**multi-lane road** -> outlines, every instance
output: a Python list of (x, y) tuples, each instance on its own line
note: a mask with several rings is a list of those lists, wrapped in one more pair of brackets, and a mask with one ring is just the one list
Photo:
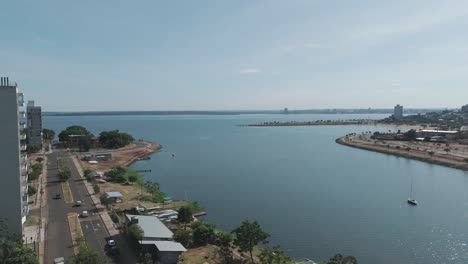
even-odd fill
[[(90, 196), (87, 191), (85, 184), (78, 171), (72, 159), (71, 153), (64, 151), (56, 151), (48, 155), (48, 163), (47, 167), (48, 173), (46, 191), (47, 195), (46, 212), (47, 223), (45, 229), (46, 233), (45, 248), (45, 263), (53, 263), (54, 259), (60, 257), (68, 258), (73, 256), (72, 240), (68, 223), (67, 215), (71, 213), (79, 213), (86, 210), (90, 212), (90, 216), (86, 218), (80, 218), (80, 223), (84, 236), (84, 240), (104, 258), (111, 263), (136, 263), (134, 254), (129, 248), (124, 238), (120, 236), (111, 238)], [(58, 174), (57, 158), (62, 158), (71, 171), (71, 175), (69, 183), (73, 198), (73, 202), (65, 203), (64, 196)], [(108, 239), (113, 239), (117, 241), (121, 254), (113, 258), (109, 258), (106, 254), (105, 247)], [(82, 205), (78, 207), (74, 207), (75, 201), (81, 201)], [(55, 199), (56, 194), (60, 194), (62, 199)]]

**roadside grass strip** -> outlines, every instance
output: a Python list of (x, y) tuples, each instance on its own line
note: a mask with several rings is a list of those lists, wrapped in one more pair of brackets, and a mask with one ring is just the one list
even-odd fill
[(78, 214), (74, 213), (68, 213), (67, 215), (72, 241), (72, 247), (75, 255), (79, 253), (79, 248), (80, 244), (84, 241), (84, 235), (81, 227), (79, 217), (78, 219)]
[(67, 180), (66, 182), (62, 182), (61, 184), (64, 197), (65, 204), (66, 203), (70, 203), (74, 202), (74, 201), (71, 189), (69, 184)]

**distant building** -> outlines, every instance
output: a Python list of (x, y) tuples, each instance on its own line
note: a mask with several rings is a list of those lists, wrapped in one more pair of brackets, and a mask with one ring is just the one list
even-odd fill
[(447, 140), (456, 139), (459, 135), (459, 131), (453, 131), (435, 130), (421, 130), (416, 132), (418, 138), (431, 138), (443, 139)]
[(393, 115), (395, 119), (401, 119), (403, 116), (403, 106), (399, 105), (398, 103), (394, 108), (394, 115)]
[(461, 112), (464, 113), (468, 113), (468, 104), (461, 107)]
[(26, 123), (25, 114), (22, 108), (24, 105), (23, 94), (18, 92), (16, 83), (11, 85), (7, 77), (1, 77), (0, 88), (0, 122), (1, 126), (0, 133), (0, 144), (1, 148), (0, 155), (1, 181), (0, 188), (0, 218), (5, 219), (9, 232), (20, 237), (23, 235), (23, 225), (29, 212), (28, 203), (28, 174), (29, 164), (27, 156), (26, 136)]
[(40, 106), (36, 106), (34, 105), (34, 101), (28, 101), (26, 110), (27, 116), (28, 139), (29, 144), (38, 145), (38, 146), (42, 146), (43, 141), (42, 136), (42, 115), (41, 108)]

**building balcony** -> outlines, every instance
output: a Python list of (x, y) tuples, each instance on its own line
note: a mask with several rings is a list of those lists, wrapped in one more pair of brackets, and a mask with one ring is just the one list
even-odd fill
[(17, 93), (18, 105), (19, 107), (23, 107), (24, 105), (24, 97), (23, 93)]
[(29, 175), (28, 174), (28, 170), (27, 166), (21, 166), (20, 168), (20, 172), (21, 176)]
[(25, 176), (20, 176), (21, 185), (23, 186), (28, 184), (28, 177), (27, 175)]
[(19, 117), (22, 118), (26, 118), (26, 114), (25, 111), (19, 111)]
[(26, 217), (29, 213), (29, 207), (27, 201), (24, 205), (24, 203), (22, 203), (22, 218), (24, 219), (23, 221), (23, 225), (26, 219)]
[(29, 162), (27, 153), (21, 153), (20, 156), (20, 160), (22, 163), (26, 163), (26, 161), (29, 165)]
[(23, 186), (21, 186), (21, 192), (23, 195), (23, 200), (25, 199), (24, 196), (26, 196), (26, 200), (27, 200), (28, 192), (28, 184), (27, 184)]
[(22, 144), (20, 147), (20, 151), (26, 151), (27, 150), (27, 146)]
[(22, 140), (26, 140), (27, 137), (26, 134), (20, 134), (19, 139)]

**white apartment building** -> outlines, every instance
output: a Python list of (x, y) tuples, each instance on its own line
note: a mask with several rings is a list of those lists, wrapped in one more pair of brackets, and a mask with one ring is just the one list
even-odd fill
[(0, 82), (0, 175), (1, 179), (0, 190), (0, 218), (5, 220), (11, 233), (22, 236), (23, 230), (23, 225), (26, 220), (26, 216), (29, 212), (28, 205), (28, 174), (29, 164), (26, 151), (26, 136), (25, 132), (26, 126), (25, 112), (20, 108), (24, 106), (23, 98), (23, 94), (18, 92), (17, 84), (10, 83), (9, 79), (5, 77), (1, 77)]

